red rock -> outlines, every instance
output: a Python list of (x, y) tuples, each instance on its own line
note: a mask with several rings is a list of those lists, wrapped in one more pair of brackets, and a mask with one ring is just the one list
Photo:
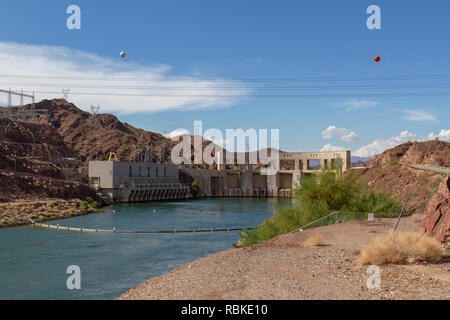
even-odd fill
[(425, 228), (425, 233), (435, 238), (442, 243), (450, 241), (450, 181), (448, 176), (447, 178), (443, 180), (439, 186), (438, 190), (432, 197), (429, 202), (421, 222), (421, 227)]

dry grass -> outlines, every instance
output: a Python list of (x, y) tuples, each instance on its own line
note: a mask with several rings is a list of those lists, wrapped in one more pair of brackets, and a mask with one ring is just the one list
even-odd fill
[(325, 244), (325, 240), (322, 234), (316, 234), (315, 235), (310, 237), (303, 243), (302, 247), (305, 248), (315, 246), (321, 246)]
[(439, 242), (428, 236), (415, 232), (391, 232), (385, 235), (374, 239), (368, 244), (361, 248), (359, 259), (360, 263), (365, 264), (383, 265), (384, 264), (403, 264), (409, 262), (419, 261), (434, 262), (439, 262), (443, 257), (443, 251)]

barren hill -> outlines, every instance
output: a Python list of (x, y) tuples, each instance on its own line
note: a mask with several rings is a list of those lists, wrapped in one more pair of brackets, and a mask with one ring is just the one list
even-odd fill
[(60, 198), (64, 199), (75, 198), (95, 197), (95, 192), (84, 184), (80, 176), (75, 174), (75, 179), (68, 179), (68, 173), (70, 169), (63, 169), (58, 161), (65, 158), (76, 157), (76, 152), (66, 144), (55, 128), (49, 125), (18, 122), (7, 119), (0, 119), (0, 202), (7, 202), (17, 200), (33, 200), (49, 198)]
[(65, 143), (76, 151), (79, 159), (83, 162), (96, 159), (105, 159), (110, 152), (116, 152), (121, 160), (131, 160), (133, 156), (138, 156), (145, 152), (144, 146), (152, 145), (156, 148), (152, 151), (154, 156), (160, 156), (163, 151), (167, 157), (169, 154), (171, 141), (160, 134), (138, 129), (126, 123), (123, 123), (114, 116), (110, 114), (103, 114), (93, 115), (87, 112), (81, 110), (74, 105), (62, 99), (56, 99), (52, 100), (44, 100), (36, 104), (36, 109), (43, 109), (48, 110), (49, 122), (58, 132), (63, 138)]
[(387, 192), (394, 196), (399, 196), (402, 201), (409, 199), (406, 209), (409, 212), (423, 212), (429, 200), (436, 190), (439, 184), (443, 179), (444, 175), (430, 171), (413, 169), (405, 165), (433, 165), (450, 167), (450, 143), (436, 140), (421, 142), (408, 142), (387, 150), (373, 157), (369, 165), (361, 174), (368, 180), (369, 186), (381, 191)]
[[(62, 192), (64, 182), (87, 184), (87, 165), (90, 160), (106, 160), (110, 152), (115, 152), (121, 161), (143, 160), (147, 154), (147, 160), (152, 161), (170, 160), (170, 154), (173, 147), (176, 143), (160, 134), (136, 128), (120, 121), (114, 116), (110, 114), (91, 114), (62, 99), (44, 100), (35, 104), (35, 109), (39, 117), (40, 124), (13, 121), (8, 119), (0, 119), (0, 164), (2, 187), (0, 187), (0, 201), (4, 202), (19, 199), (35, 200), (44, 197), (63, 197), (70, 198), (76, 196), (82, 197), (93, 192), (86, 186), (84, 193), (78, 194), (70, 191)], [(11, 110), (23, 112), (30, 109), (31, 104), (19, 107), (15, 107)], [(0, 108), (3, 114), (7, 114), (11, 109)], [(57, 185), (56, 190), (45, 186)], [(191, 181), (182, 174), (183, 181)], [(204, 146), (210, 143), (204, 141)], [(11, 184), (15, 188), (8, 188)], [(39, 178), (41, 182), (35, 181)]]

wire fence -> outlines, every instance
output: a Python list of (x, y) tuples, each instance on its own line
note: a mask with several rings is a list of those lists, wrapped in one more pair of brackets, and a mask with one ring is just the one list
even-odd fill
[(365, 220), (370, 221), (374, 221), (380, 218), (395, 218), (399, 216), (399, 212), (393, 213), (378, 213), (356, 212), (350, 212), (336, 211), (309, 223), (299, 228), (292, 231), (291, 233), (302, 231), (308, 229), (326, 225), (349, 221), (361, 221)]

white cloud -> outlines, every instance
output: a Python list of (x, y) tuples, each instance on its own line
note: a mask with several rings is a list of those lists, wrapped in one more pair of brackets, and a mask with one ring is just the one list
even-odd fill
[(437, 120), (436, 116), (424, 110), (412, 110), (408, 109), (403, 111), (405, 115), (404, 119), (411, 121), (437, 121)]
[(359, 138), (359, 136), (354, 132), (352, 131), (347, 134), (343, 135), (340, 139), (340, 140), (348, 142), (358, 140)]
[(334, 146), (330, 144), (325, 144), (327, 145), (324, 145), (320, 151), (322, 152), (337, 151), (342, 151), (346, 150), (345, 148), (337, 146)]
[[(65, 47), (38, 45), (29, 45), (6, 42), (0, 42), (0, 88), (8, 89), (11, 85), (12, 90), (36, 91), (36, 101), (45, 98), (62, 98), (62, 88), (70, 88), (69, 101), (86, 110), (90, 110), (91, 105), (101, 105), (101, 111), (124, 113), (149, 112), (157, 112), (175, 110), (196, 110), (227, 107), (250, 94), (245, 84), (239, 81), (220, 79), (202, 79), (198, 77), (180, 76), (170, 75), (171, 67), (167, 65), (143, 65), (131, 62), (118, 56), (117, 59), (104, 57), (86, 52)], [(12, 77), (7, 75), (21, 75), (26, 77)], [(3, 96), (0, 100), (6, 100)]]
[(322, 138), (325, 139), (330, 139), (334, 137), (339, 137), (341, 141), (347, 141), (345, 142), (354, 141), (360, 138), (359, 137), (355, 132), (354, 132), (345, 128), (337, 128), (336, 126), (332, 125), (322, 132)]
[(450, 142), (450, 129), (447, 130), (443, 129), (437, 134), (431, 133), (428, 135), (428, 139), (431, 140), (438, 139), (443, 141), (447, 141)]
[(339, 107), (344, 107), (347, 112), (353, 111), (356, 110), (369, 108), (375, 106), (379, 104), (379, 102), (363, 100), (352, 99), (345, 102), (339, 103), (334, 104)]
[(356, 156), (363, 157), (370, 157), (374, 155), (382, 152), (387, 149), (392, 148), (398, 145), (406, 142), (415, 140), (420, 141), (432, 140), (433, 139), (438, 138), (441, 140), (450, 142), (450, 130), (446, 130), (442, 129), (439, 134), (430, 133), (428, 136), (424, 137), (408, 131), (408, 130), (403, 131), (397, 136), (392, 137), (385, 139), (378, 139), (371, 143), (367, 145), (363, 146), (351, 154)]
[(176, 129), (169, 133), (164, 135), (166, 138), (171, 139), (175, 137), (187, 135), (190, 135), (190, 132), (188, 130), (184, 129)]

